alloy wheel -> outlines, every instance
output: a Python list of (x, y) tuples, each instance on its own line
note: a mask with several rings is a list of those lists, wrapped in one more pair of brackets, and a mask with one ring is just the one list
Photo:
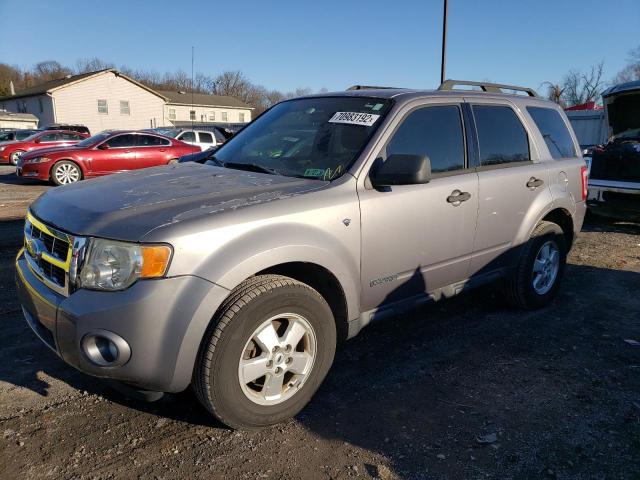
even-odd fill
[(67, 184), (77, 182), (80, 178), (80, 174), (79, 170), (74, 164), (65, 163), (60, 165), (55, 169), (54, 176), (58, 183), (63, 184)]
[(550, 291), (556, 280), (560, 266), (560, 253), (557, 244), (553, 241), (549, 240), (542, 245), (538, 251), (533, 266), (532, 285), (535, 292), (539, 295), (544, 295)]
[(275, 316), (262, 323), (253, 333), (244, 348), (239, 362), (238, 376), (242, 390), (246, 397), (253, 402), (260, 405), (275, 405), (284, 402), (293, 396), (305, 383), (314, 365), (317, 348), (317, 341), (313, 327), (305, 318), (297, 314), (288, 313)]

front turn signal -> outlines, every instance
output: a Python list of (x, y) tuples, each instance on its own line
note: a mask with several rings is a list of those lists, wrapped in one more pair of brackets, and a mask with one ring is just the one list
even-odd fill
[(171, 255), (171, 247), (164, 245), (153, 245), (149, 246), (142, 246), (141, 252), (143, 261), (140, 276), (142, 278), (152, 278), (164, 276), (168, 268)]

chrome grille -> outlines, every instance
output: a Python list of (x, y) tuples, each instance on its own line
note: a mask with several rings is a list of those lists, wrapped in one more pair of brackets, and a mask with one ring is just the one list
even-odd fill
[(54, 228), (48, 226), (28, 213), (25, 223), (24, 236), (24, 244), (25, 256), (31, 270), (51, 289), (63, 295), (67, 296), (69, 292), (69, 273), (72, 256), (73, 237)]

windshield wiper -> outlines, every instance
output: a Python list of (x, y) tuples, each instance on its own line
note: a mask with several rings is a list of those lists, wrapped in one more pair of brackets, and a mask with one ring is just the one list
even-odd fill
[(231, 162), (222, 162), (216, 159), (215, 160), (218, 164), (226, 168), (251, 171), (270, 174), (275, 175), (282, 175), (278, 171), (272, 168), (257, 164), (253, 163)]

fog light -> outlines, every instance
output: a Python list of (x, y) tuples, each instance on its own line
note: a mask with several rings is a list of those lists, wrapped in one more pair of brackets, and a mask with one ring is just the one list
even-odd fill
[(103, 367), (116, 367), (124, 365), (129, 359), (131, 355), (130, 346), (123, 338), (112, 332), (104, 330), (99, 330), (88, 333), (84, 336), (81, 342), (82, 351), (87, 359), (96, 365)]

